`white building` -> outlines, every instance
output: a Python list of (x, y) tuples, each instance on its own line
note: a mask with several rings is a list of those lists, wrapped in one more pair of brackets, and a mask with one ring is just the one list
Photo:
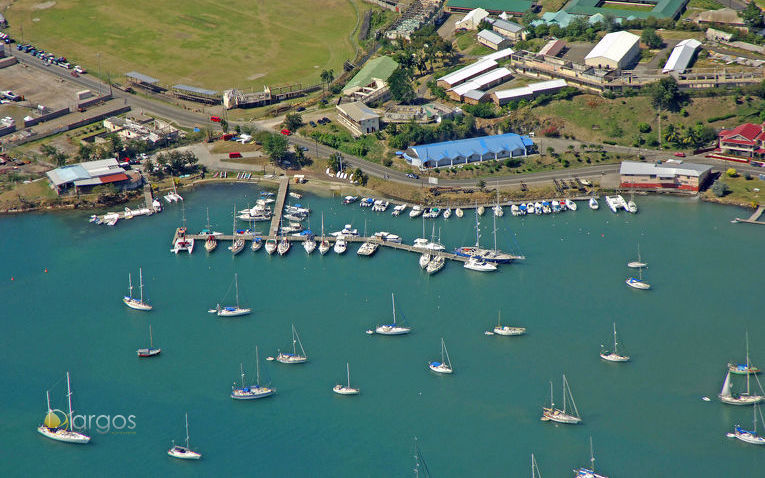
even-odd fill
[(688, 68), (693, 58), (697, 51), (701, 46), (701, 42), (694, 39), (687, 39), (678, 43), (675, 47), (663, 68), (663, 73), (675, 72), (682, 73)]
[(444, 88), (452, 88), (464, 82), (472, 79), (496, 68), (498, 64), (494, 59), (482, 59), (453, 72), (442, 77), (437, 80), (437, 85)]
[[(484, 98), (483, 91), (505, 82), (512, 78), (512, 74), (506, 67), (495, 69), (447, 91), (447, 95), (455, 101), (462, 101), (473, 100), (467, 102), (479, 102)], [(480, 92), (482, 94), (470, 93), (474, 91)]]
[(489, 16), (488, 12), (482, 8), (476, 8), (468, 13), (465, 17), (455, 23), (455, 29), (458, 30), (462, 29), (467, 30), (477, 30), (480, 23)]
[(620, 31), (606, 34), (601, 40), (590, 52), (585, 58), (585, 64), (596, 68), (611, 69), (623, 69), (630, 65), (639, 55), (640, 50), (639, 45), (640, 36), (624, 31)]
[(481, 44), (495, 50), (499, 50), (505, 48), (510, 44), (510, 40), (495, 32), (490, 30), (481, 30), (477, 35), (477, 41)]
[(376, 112), (361, 102), (339, 104), (336, 106), (339, 121), (345, 126), (350, 129), (353, 134), (358, 136), (379, 131), (380, 127), (380, 115)]
[(502, 106), (510, 102), (525, 99), (531, 99), (542, 94), (550, 94), (559, 91), (567, 86), (565, 80), (561, 79), (555, 79), (529, 84), (525, 86), (503, 90), (498, 90), (490, 94), (492, 99), (498, 106)]

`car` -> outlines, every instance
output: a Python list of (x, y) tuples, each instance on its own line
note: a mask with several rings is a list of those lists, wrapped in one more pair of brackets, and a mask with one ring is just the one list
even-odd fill
[(409, 178), (414, 179), (419, 179), (419, 176), (416, 174), (412, 173), (408, 173), (405, 175)]
[(675, 151), (674, 156), (679, 157), (686, 157), (686, 154), (683, 152), (676, 152)]
[(306, 108), (302, 106), (299, 107), (295, 110), (298, 112), (306, 111), (305, 110)]
[(242, 154), (238, 152), (230, 152), (228, 156), (229, 156), (230, 159), (242, 158)]
[(215, 122), (221, 123), (221, 118), (217, 116), (211, 116), (210, 119), (210, 121)]
[(80, 74), (85, 74), (86, 72), (81, 66), (77, 65), (74, 67), (74, 71)]
[(285, 136), (290, 136), (292, 134), (290, 130), (285, 128), (281, 130), (280, 133)]
[(311, 127), (316, 128), (314, 127), (318, 127), (317, 126), (316, 122), (312, 121), (309, 122), (309, 123)]
[(298, 148), (302, 151), (306, 152), (310, 149), (308, 147), (304, 146), (298, 146)]
[(323, 117), (322, 120), (324, 123), (331, 123), (331, 120), (329, 118), (325, 117)]

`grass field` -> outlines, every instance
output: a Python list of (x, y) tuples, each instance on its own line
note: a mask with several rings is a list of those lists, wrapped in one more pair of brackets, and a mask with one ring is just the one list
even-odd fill
[(4, 12), (9, 21), (13, 35), (20, 39), (23, 27), (23, 39), (84, 66), (94, 74), (100, 69), (103, 78), (109, 73), (114, 78), (133, 70), (158, 78), (165, 84), (183, 83), (218, 90), (233, 87), (262, 89), (263, 85), (273, 85), (297, 82), (317, 83), (322, 70), (332, 68), (339, 77), (344, 60), (353, 58), (356, 48), (354, 34), (361, 8), (359, 0), (293, 0), (288, 3), (235, 0), (220, 2), (210, 0), (186, 1), (112, 0), (108, 2), (92, 0), (60, 0), (42, 3), (38, 0), (17, 0)]

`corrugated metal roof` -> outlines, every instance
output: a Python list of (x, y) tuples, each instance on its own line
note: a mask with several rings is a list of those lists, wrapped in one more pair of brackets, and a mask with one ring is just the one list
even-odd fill
[(530, 89), (536, 93), (543, 92), (547, 90), (564, 88), (568, 85), (565, 80), (561, 79), (555, 79), (534, 83), (527, 85)]
[(522, 13), (531, 8), (533, 2), (526, 0), (448, 0), (448, 7), (457, 8), (482, 8), (491, 11), (503, 11), (517, 13)]
[(622, 161), (620, 168), (620, 175), (655, 175), (665, 177), (679, 175), (699, 177), (704, 173), (712, 168), (712, 166), (693, 163), (677, 162), (671, 159), (672, 163), (646, 163), (630, 161)]
[(490, 59), (482, 59), (478, 61), (444, 76), (438, 79), (438, 81), (443, 81), (452, 86), (456, 85), (475, 75), (485, 72), (494, 68), (497, 66), (497, 61)]
[(498, 61), (510, 57), (514, 52), (514, 50), (510, 48), (504, 48), (506, 49), (499, 50), (495, 52), (488, 55), (483, 56), (480, 60), (491, 60)]
[(386, 81), (396, 69), (399, 66), (397, 62), (388, 56), (382, 56), (371, 60), (365, 64), (363, 68), (346, 84), (344, 91), (356, 87), (363, 87), (371, 83), (373, 78), (377, 78)]
[(159, 80), (150, 76), (139, 73), (139, 72), (132, 71), (125, 74), (125, 76), (139, 81), (144, 83), (151, 84), (155, 84), (159, 82)]
[(506, 40), (506, 38), (499, 34), (493, 31), (489, 30), (481, 30), (477, 35), (477, 37), (485, 40), (493, 44), (498, 45), (502, 42)]
[(473, 100), (480, 101), (487, 94), (483, 91), (474, 89), (467, 92), (462, 95), (464, 98), (468, 98)]
[(500, 19), (498, 19), (493, 23), (493, 27), (508, 31), (515, 33), (519, 32), (523, 30), (522, 26), (516, 23)]
[(533, 145), (533, 141), (526, 136), (521, 136), (514, 133), (508, 133), (501, 135), (488, 136), (414, 146), (410, 148), (418, 159), (424, 162), (430, 160), (439, 160), (470, 156), (474, 154), (484, 154), (505, 151), (513, 151)]
[(471, 90), (482, 90), (488, 85), (505, 78), (512, 76), (511, 72), (507, 68), (503, 67), (488, 72), (456, 87), (449, 90), (461, 96), (462, 96), (467, 92)]
[(358, 122), (369, 119), (380, 118), (379, 114), (361, 102), (354, 102), (352, 103), (345, 103), (337, 105), (336, 108), (348, 116), (353, 120)]
[(667, 73), (673, 71), (680, 73), (684, 72), (688, 67), (696, 51), (701, 45), (700, 41), (693, 39), (687, 39), (678, 43), (673, 50), (663, 69), (663, 73)]
[(598, 44), (585, 56), (585, 60), (600, 57), (606, 58), (615, 62), (619, 62), (638, 41), (639, 43), (640, 37), (631, 33), (624, 31), (620, 31), (610, 33), (604, 36)]
[(89, 178), (90, 176), (86, 170), (79, 164), (67, 166), (54, 169), (45, 173), (46, 175), (53, 184), (57, 187), (77, 180)]
[(552, 56), (556, 56), (562, 50), (565, 45), (565, 41), (558, 39), (549, 41), (539, 52), (538, 55)]
[(209, 96), (214, 96), (219, 95), (217, 91), (200, 88), (183, 84), (178, 84), (173, 86), (173, 89), (179, 90), (188, 93), (204, 95)]

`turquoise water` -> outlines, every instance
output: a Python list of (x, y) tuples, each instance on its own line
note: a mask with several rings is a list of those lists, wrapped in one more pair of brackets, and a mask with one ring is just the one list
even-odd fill
[[(491, 275), (468, 271), (453, 262), (432, 278), (419, 269), (416, 255), (384, 248), (371, 258), (356, 257), (354, 244), (346, 255), (307, 256), (298, 245), (285, 258), (247, 250), (233, 259), (222, 244), (209, 258), (200, 243), (192, 256), (170, 254), (170, 238), (181, 221), (180, 205), (169, 206), (163, 214), (120, 223), (114, 228), (89, 224), (85, 212), (0, 218), (1, 381), (5, 417), (1, 428), (4, 475), (55, 473), (78, 475), (202, 475), (252, 472), (259, 476), (405, 476), (412, 473), (414, 435), (433, 477), (529, 476), (529, 455), (534, 452), (544, 476), (570, 476), (572, 467), (588, 464), (588, 437), (592, 434), (598, 469), (611, 477), (756, 475), (765, 463), (761, 449), (724, 437), (734, 424), (751, 425), (751, 408), (724, 406), (716, 400), (728, 360), (744, 360), (744, 330), (749, 330), (753, 363), (765, 366), (765, 324), (762, 320), (763, 228), (728, 222), (743, 211), (684, 199), (639, 197), (640, 215), (612, 214), (604, 205), (595, 213), (582, 204), (576, 213), (518, 219), (508, 213), (497, 221), (501, 248), (516, 247), (529, 258)], [(55, 407), (65, 409), (65, 371), (72, 373), (76, 414), (135, 416), (135, 430), (92, 434), (89, 446), (64, 445), (44, 439), (35, 430), (45, 412), (45, 390), (50, 387)], [(388, 230), (410, 241), (422, 233), (422, 221), (340, 204), (339, 199), (305, 197), (314, 212), (310, 225), (318, 231), (323, 210), (327, 232), (351, 223), (362, 231)], [(233, 202), (241, 208), (258, 196), (251, 186), (212, 186), (183, 194), (190, 231), (204, 227), (206, 207), (217, 230), (230, 231)], [(552, 380), (559, 400), (561, 372), (566, 374), (585, 424), (578, 426), (558, 426), (538, 420)], [(238, 378), (240, 361), (254, 379), (256, 344), (261, 348), (261, 375), (279, 390), (276, 396), (251, 403), (230, 400), (230, 384)], [(223, 320), (206, 313), (229, 289), (234, 271), (239, 274), (242, 303), (254, 308), (252, 316)], [(135, 275), (142, 266), (147, 294), (156, 309), (148, 314), (127, 309), (121, 302), (129, 271)], [(366, 336), (365, 329), (391, 318), (390, 292), (395, 292), (398, 312), (415, 330), (404, 337)], [(473, 219), (435, 220), (444, 243), (452, 247), (474, 242)], [(262, 360), (291, 345), (290, 323), (295, 323), (310, 359), (309, 364), (289, 366)], [(184, 412), (189, 412), (192, 445), (205, 455), (201, 462), (179, 462), (165, 456), (171, 440), (184, 439)], [(623, 366), (600, 361), (600, 344), (609, 342), (613, 320), (633, 360)], [(638, 243), (648, 267), (644, 278), (655, 288), (647, 292), (631, 290), (623, 283)], [(446, 342), (455, 370), (454, 376), (437, 376), (427, 369), (427, 361), (439, 358), (441, 336)], [(525, 337), (484, 336), (500, 309), (505, 323), (528, 327)], [(330, 388), (345, 377), (345, 361), (351, 361), (351, 381), (363, 391), (359, 397), (339, 397)], [(163, 355), (154, 359), (137, 360), (134, 350), (148, 344), (148, 324)], [(491, 216), (485, 214), (481, 241), (491, 243)]]

